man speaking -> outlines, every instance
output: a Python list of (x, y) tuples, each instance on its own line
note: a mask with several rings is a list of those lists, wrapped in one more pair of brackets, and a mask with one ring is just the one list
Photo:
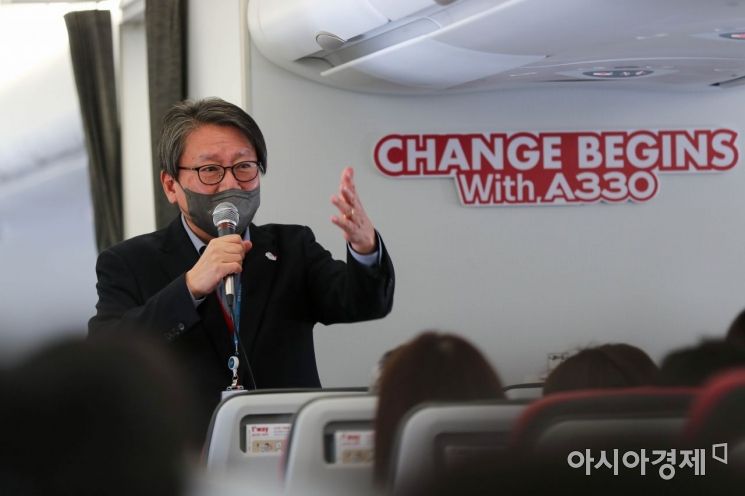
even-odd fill
[(129, 239), (101, 253), (97, 262), (97, 313), (89, 322), (89, 334), (141, 332), (163, 336), (189, 371), (184, 381), (204, 407), (200, 421), (204, 427), (225, 388), (320, 387), (314, 351), (312, 330), (316, 322), (327, 324), (367, 320), (386, 316), (393, 306), (394, 270), (386, 249), (357, 196), (351, 167), (342, 172), (339, 192), (331, 200), (340, 213), (330, 220), (340, 228), (347, 243), (347, 263), (332, 259), (330, 253), (317, 243), (311, 230), (306, 226), (271, 224), (256, 226), (251, 222), (259, 206), (260, 178), (268, 170), (265, 140), (256, 122), (242, 109), (220, 99), (178, 102), (165, 116), (158, 149), (163, 189), (169, 201), (178, 205), (181, 214), (164, 229)]

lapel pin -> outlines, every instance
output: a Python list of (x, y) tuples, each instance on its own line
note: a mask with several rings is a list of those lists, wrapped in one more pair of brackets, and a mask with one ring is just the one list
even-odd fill
[(272, 261), (276, 261), (277, 260), (277, 256), (274, 254), (268, 251), (265, 254), (265, 255), (268, 259)]

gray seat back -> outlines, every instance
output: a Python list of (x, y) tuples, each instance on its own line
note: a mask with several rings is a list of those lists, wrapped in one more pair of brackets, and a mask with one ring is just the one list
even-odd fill
[(377, 397), (372, 395), (347, 395), (315, 399), (305, 404), (296, 414), (288, 444), (285, 471), (285, 495), (321, 496), (354, 494), (362, 496), (376, 493), (373, 483), (373, 423), (377, 405)]
[(396, 495), (410, 494), (424, 481), (430, 481), (439, 476), (446, 476), (450, 470), (459, 470), (469, 463), (506, 448), (509, 432), (513, 424), (525, 408), (527, 401), (502, 401), (455, 403), (427, 403), (414, 408), (402, 421), (397, 434), (389, 474), (389, 493)]
[(331, 389), (310, 389), (308, 390), (261, 390), (235, 394), (222, 401), (215, 410), (209, 430), (205, 452), (207, 469), (212, 475), (229, 474), (256, 481), (258, 486), (275, 488), (280, 492), (282, 486), (281, 461), (293, 418), (303, 404), (318, 397), (340, 395), (359, 394), (359, 390)]

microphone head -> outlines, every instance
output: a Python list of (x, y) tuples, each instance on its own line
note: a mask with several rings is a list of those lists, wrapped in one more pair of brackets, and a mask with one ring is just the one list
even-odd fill
[(238, 224), (239, 218), (239, 213), (237, 208), (233, 203), (227, 202), (222, 202), (215, 207), (212, 214), (213, 224), (217, 227), (227, 222), (235, 226)]

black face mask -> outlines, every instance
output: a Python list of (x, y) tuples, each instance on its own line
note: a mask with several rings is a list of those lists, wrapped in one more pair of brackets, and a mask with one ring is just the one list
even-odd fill
[(213, 194), (201, 194), (182, 187), (186, 196), (189, 218), (196, 226), (212, 237), (217, 237), (218, 233), (212, 217), (213, 211), (217, 205), (223, 202), (230, 202), (236, 206), (239, 216), (236, 232), (242, 235), (252, 220), (260, 204), (260, 188), (258, 187), (251, 191), (246, 191), (239, 189), (232, 189)]

